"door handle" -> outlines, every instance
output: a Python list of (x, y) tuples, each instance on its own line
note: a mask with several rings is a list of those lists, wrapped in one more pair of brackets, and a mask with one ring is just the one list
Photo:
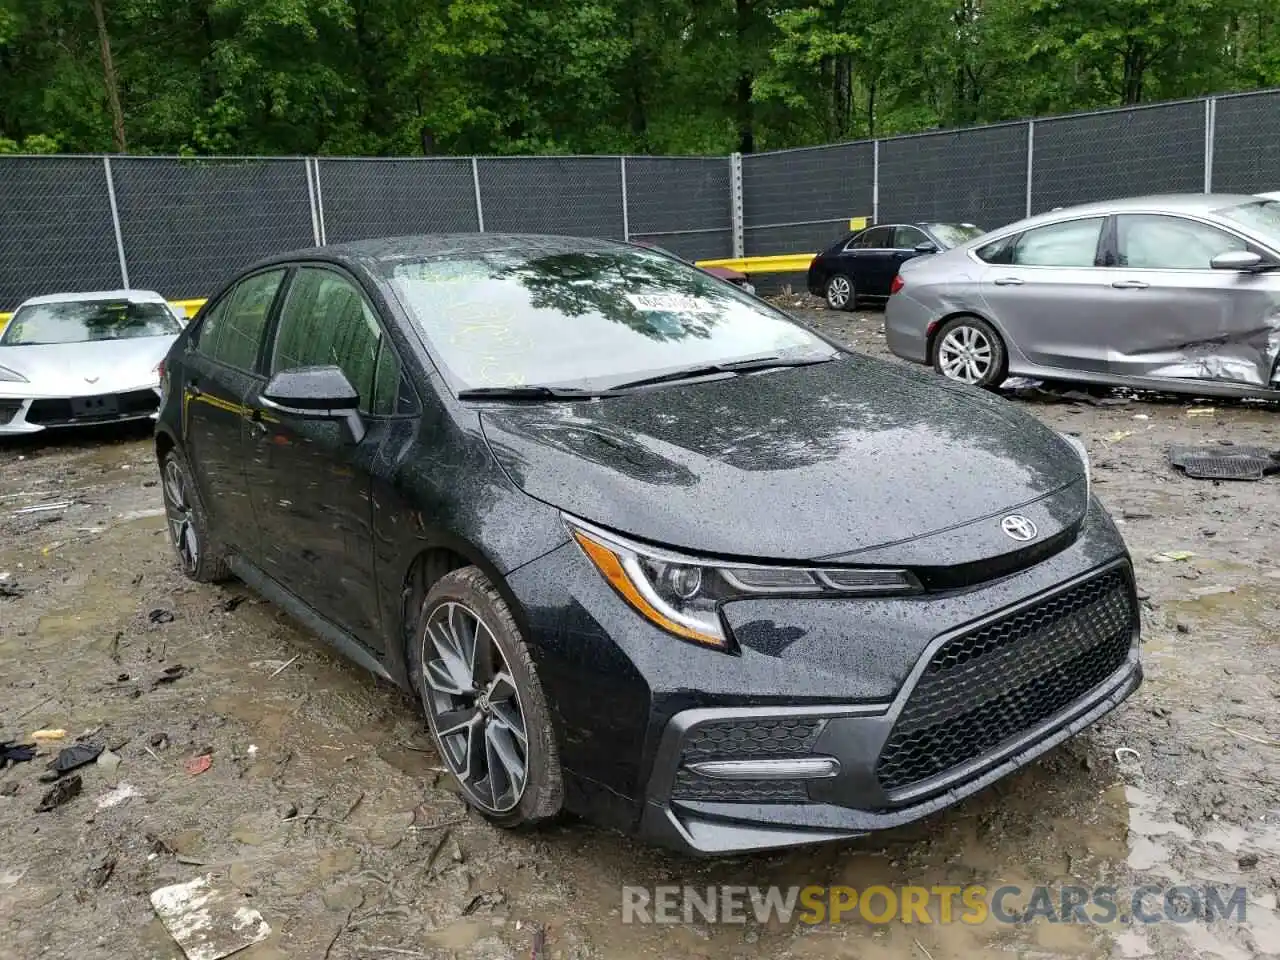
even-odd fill
[(1001, 286), (1013, 286), (1022, 285), (1023, 281), (1019, 278), (1015, 277), (1002, 277), (994, 280), (994, 284)]
[(1118, 280), (1111, 284), (1114, 288), (1121, 289), (1145, 289), (1149, 287), (1149, 284), (1140, 280)]

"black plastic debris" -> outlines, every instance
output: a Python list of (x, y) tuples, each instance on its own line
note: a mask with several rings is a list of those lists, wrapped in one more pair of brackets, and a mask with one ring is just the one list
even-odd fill
[(166, 668), (153, 682), (153, 687), (173, 682), (184, 676), (185, 672), (185, 667), (179, 663)]
[(216, 606), (224, 612), (230, 613), (235, 611), (248, 598), (243, 595), (233, 595), (219, 602)]
[(1266, 475), (1280, 470), (1280, 451), (1271, 451), (1263, 447), (1225, 444), (1210, 446), (1176, 446), (1169, 449), (1169, 460), (1172, 465), (1182, 469), (1188, 477), (1201, 479), (1224, 480), (1261, 480)]
[(36, 812), (49, 812), (65, 804), (80, 795), (83, 786), (81, 776), (77, 774), (57, 781), (45, 794), (36, 808)]
[(173, 612), (163, 608), (157, 608), (150, 611), (148, 615), (149, 621), (153, 624), (160, 624), (173, 622), (175, 618), (175, 614)]
[(62, 749), (50, 765), (50, 770), (60, 776), (90, 763), (95, 762), (103, 750), (103, 746), (99, 744), (78, 743)]
[(15, 582), (8, 580), (0, 581), (0, 598), (5, 599), (20, 599), (25, 595), (25, 591)]
[(0, 745), (0, 770), (6, 769), (9, 765), (21, 762), (28, 762), (35, 758), (36, 753), (35, 744), (21, 744), (14, 741), (2, 741)]

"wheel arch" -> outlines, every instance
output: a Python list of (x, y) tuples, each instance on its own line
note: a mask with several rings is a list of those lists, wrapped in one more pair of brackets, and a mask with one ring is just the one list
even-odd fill
[(409, 644), (415, 641), (414, 630), (418, 614), (431, 588), (447, 574), (469, 566), (476, 566), (493, 585), (505, 602), (522, 634), (529, 639), (528, 622), (522, 607), (507, 583), (499, 567), (476, 545), (463, 538), (451, 535), (441, 535), (432, 542), (424, 545), (413, 556), (404, 571), (400, 584), (400, 612), (398, 628), (398, 643), (394, 645), (392, 655), (397, 662), (391, 663), (393, 675), (404, 677), (406, 687), (412, 687), (412, 679), (409, 674)]

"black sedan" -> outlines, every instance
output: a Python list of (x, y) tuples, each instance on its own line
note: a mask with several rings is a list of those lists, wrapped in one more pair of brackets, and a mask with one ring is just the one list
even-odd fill
[(249, 269), (210, 300), (167, 356), (156, 445), (169, 528), (183, 571), (201, 583), (236, 575), (377, 675), (418, 696), (441, 755), (471, 806), (500, 826), (536, 824), (565, 809), (689, 852), (722, 853), (846, 837), (916, 819), (971, 794), (1099, 719), (1139, 685), (1138, 612), (1129, 557), (1116, 528), (1092, 495), (1084, 449), (995, 397), (844, 351), (766, 304), (665, 255), (630, 245), (579, 239), (477, 235), (370, 241), (285, 254)]
[(889, 297), (901, 264), (914, 257), (946, 250), (981, 235), (985, 231), (972, 224), (926, 222), (913, 224), (893, 224), (879, 225), (847, 235), (815, 257), (808, 271), (807, 286), (811, 294), (824, 297), (831, 309), (853, 310), (859, 302), (881, 303)]

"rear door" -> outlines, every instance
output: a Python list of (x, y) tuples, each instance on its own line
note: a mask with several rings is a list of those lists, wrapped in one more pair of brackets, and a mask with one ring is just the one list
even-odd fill
[(891, 280), (896, 273), (898, 261), (894, 258), (893, 241), (893, 226), (877, 226), (861, 232), (847, 244), (840, 258), (843, 271), (853, 280), (857, 296), (888, 297)]
[(1098, 265), (1108, 218), (1099, 216), (1050, 223), (998, 240), (977, 249), (976, 256), (984, 265), (980, 275), (980, 290), (989, 318), (996, 322), (1012, 346), (1037, 365), (1103, 373), (1109, 369), (1109, 330), (1117, 304), (1123, 303), (1123, 291), (1111, 286), (1112, 276)]
[(266, 326), (286, 271), (280, 267), (249, 276), (229, 291), (204, 315), (192, 348), (184, 357), (185, 379), (182, 388), (185, 452), (193, 468), (194, 478), (217, 538), (252, 557), (257, 546), (257, 533), (249, 500), (244, 468), (245, 454), (245, 398), (254, 382)]
[(1182, 377), (1267, 384), (1271, 375), (1269, 339), (1275, 335), (1270, 320), (1280, 293), (1280, 276), (1269, 272), (1255, 274), (1211, 268), (1212, 259), (1223, 252), (1250, 250), (1272, 260), (1272, 255), (1226, 229), (1186, 217), (1146, 213), (1118, 215), (1115, 219), (1114, 248), (1110, 251), (1108, 275), (1123, 294), (1123, 308), (1116, 311), (1109, 335), (1111, 372), (1122, 376)]
[(354, 441), (343, 422), (292, 417), (281, 411), (263, 409), (258, 390), (251, 393), (247, 403), (255, 410), (250, 435), (249, 487), (262, 539), (261, 555), (266, 572), (315, 609), (374, 649), (381, 648), (373, 524), (374, 468), (395, 416), (406, 406), (400, 363), (375, 311), (353, 277), (333, 266), (308, 265), (297, 268), (282, 304), (266, 361), (268, 377), (283, 370), (320, 365), (338, 365), (358, 392), (366, 430), (363, 439)]

